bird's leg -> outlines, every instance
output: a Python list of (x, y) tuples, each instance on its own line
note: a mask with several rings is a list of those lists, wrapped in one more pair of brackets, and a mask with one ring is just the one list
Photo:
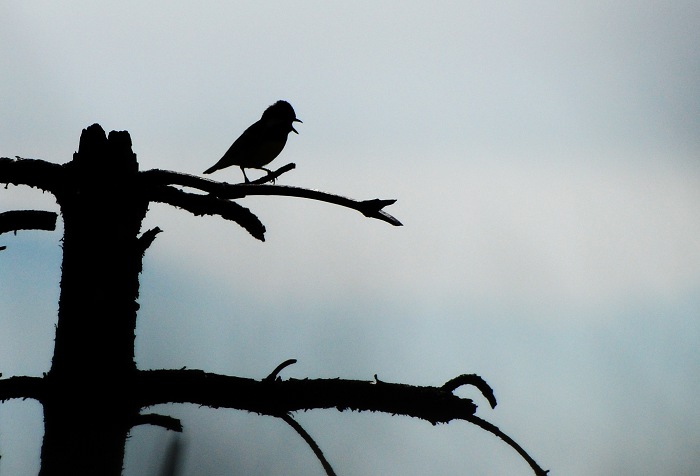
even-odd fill
[(245, 183), (250, 183), (249, 179), (248, 179), (246, 174), (245, 171), (244, 167), (240, 166), (242, 167), (240, 167), (243, 174), (244, 175)]

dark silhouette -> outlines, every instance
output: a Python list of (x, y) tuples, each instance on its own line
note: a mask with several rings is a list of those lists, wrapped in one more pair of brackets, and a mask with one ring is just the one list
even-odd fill
[(245, 168), (252, 168), (264, 170), (270, 174), (271, 171), (263, 167), (268, 164), (280, 154), (286, 144), (289, 132), (299, 133), (293, 127), (294, 122), (303, 122), (296, 117), (293, 107), (287, 102), (280, 100), (266, 109), (260, 119), (244, 131), (242, 135), (235, 141), (219, 161), (213, 166), (206, 170), (203, 174), (209, 174), (215, 171), (234, 165), (240, 166), (246, 183), (250, 182), (245, 173)]
[[(161, 170), (139, 171), (128, 132), (111, 132), (108, 137), (97, 123), (83, 130), (78, 151), (71, 162), (61, 165), (40, 160), (0, 158), (0, 183), (26, 185), (55, 194), (64, 224), (62, 272), (55, 346), (50, 371), (41, 377), (18, 376), (0, 379), (0, 402), (12, 398), (33, 398), (43, 405), (45, 430), (41, 454), (41, 476), (121, 475), (126, 440), (132, 427), (146, 423), (181, 433), (182, 423), (172, 416), (141, 412), (146, 408), (163, 403), (190, 403), (217, 408), (232, 408), (278, 417), (294, 428), (311, 447), (328, 474), (335, 474), (314, 440), (290, 415), (295, 411), (328, 408), (377, 411), (419, 418), (435, 424), (457, 419), (471, 422), (501, 438), (521, 455), (538, 475), (546, 474), (519, 445), (493, 425), (475, 416), (476, 405), (469, 399), (457, 397), (453, 392), (462, 385), (473, 385), (483, 393), (493, 407), (497, 404), (490, 387), (477, 375), (461, 375), (438, 387), (422, 387), (379, 381), (359, 381), (336, 379), (282, 379), (278, 374), (295, 361), (288, 359), (261, 380), (208, 373), (201, 370), (138, 370), (134, 358), (135, 329), (138, 309), (139, 279), (144, 253), (161, 231), (158, 227), (141, 232), (141, 225), (150, 202), (167, 203), (197, 215), (212, 214), (237, 223), (259, 240), (264, 240), (265, 227), (251, 211), (233, 200), (256, 194), (292, 196), (324, 201), (360, 211), (364, 215), (398, 226), (402, 224), (382, 209), (395, 200), (356, 200), (303, 188), (263, 184), (294, 167), (292, 163), (256, 181), (261, 185), (220, 183), (187, 174)], [(4, 215), (4, 230), (52, 227), (46, 221), (52, 211)], [(175, 472), (180, 453), (176, 443), (165, 471)], [(189, 192), (182, 189), (193, 189), (207, 194)]]

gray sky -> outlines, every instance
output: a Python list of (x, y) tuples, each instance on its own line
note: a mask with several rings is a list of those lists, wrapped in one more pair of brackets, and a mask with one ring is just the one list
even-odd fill
[[(500, 403), (494, 411), (476, 392), (462, 391), (479, 405), (478, 415), (502, 427), (555, 475), (694, 474), (699, 464), (700, 418), (695, 399), (700, 391), (700, 94), (700, 6), (695, 2), (480, 2), (350, 2), (205, 3), (121, 1), (110, 6), (102, 2), (3, 2), (0, 10), (0, 154), (69, 162), (83, 128), (97, 121), (108, 130), (129, 130), (142, 169), (163, 168), (201, 175), (274, 100), (288, 99), (304, 122), (272, 167), (295, 161), (297, 168), (279, 181), (359, 198), (398, 198), (388, 210), (406, 225), (400, 229), (327, 204), (269, 197), (244, 200), (267, 226), (267, 242), (259, 243), (233, 224), (153, 205), (143, 226), (164, 228), (145, 258), (137, 346), (139, 368), (194, 368), (261, 379), (286, 358), (300, 359), (283, 377), (353, 377), (438, 386), (459, 373), (479, 373), (493, 386)], [(531, 474), (527, 465), (495, 437), (461, 422), (437, 427), (404, 418), (322, 411), (297, 415), (342, 475), (391, 474)], [(0, 371), (5, 375), (39, 375), (50, 366), (61, 260), (58, 231), (2, 235), (0, 261)], [(180, 406), (160, 409), (183, 418), (187, 443), (186, 474), (322, 474), (321, 466), (293, 431), (273, 418)], [(41, 440), (41, 409), (35, 402), (0, 404), (0, 474), (36, 474)], [(153, 474), (170, 435), (158, 429), (138, 428), (127, 446), (126, 475)], [(0, 210), (57, 207), (51, 197), (26, 188), (0, 189)], [(219, 170), (212, 178), (232, 182), (242, 179), (239, 169)]]

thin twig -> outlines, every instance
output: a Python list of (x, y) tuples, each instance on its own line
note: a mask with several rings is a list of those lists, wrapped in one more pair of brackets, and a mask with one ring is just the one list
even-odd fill
[(274, 182), (282, 174), (294, 169), (296, 166), (293, 162), (285, 165), (274, 171), (269, 172), (267, 175), (255, 180), (248, 182), (251, 184), (263, 184), (269, 182)]
[(275, 381), (279, 372), (285, 368), (291, 365), (296, 363), (298, 361), (295, 359), (288, 359), (277, 366), (268, 376), (262, 380), (266, 382), (271, 382)]
[(325, 471), (328, 476), (337, 476), (330, 464), (325, 457), (317, 443), (313, 439), (304, 429), (301, 425), (297, 422), (288, 414), (278, 416), (296, 431), (300, 435), (313, 451), (317, 458), (321, 463)]
[(526, 460), (537, 476), (546, 476), (550, 471), (542, 469), (534, 460), (520, 445), (494, 425), (474, 415), (466, 417), (465, 420), (470, 422), (493, 434), (510, 446)]

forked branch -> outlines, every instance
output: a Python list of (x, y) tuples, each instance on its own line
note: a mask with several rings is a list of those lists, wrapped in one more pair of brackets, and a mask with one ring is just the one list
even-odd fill
[(402, 226), (401, 222), (383, 210), (387, 206), (397, 202), (393, 199), (386, 200), (378, 199), (364, 200), (360, 201), (329, 193), (300, 187), (264, 184), (231, 184), (218, 182), (187, 174), (164, 170), (154, 169), (139, 173), (146, 184), (146, 189), (155, 185), (177, 185), (197, 189), (208, 193), (217, 198), (226, 200), (237, 199), (253, 195), (264, 195), (289, 196), (327, 202), (356, 210), (368, 217), (384, 221), (395, 226)]

